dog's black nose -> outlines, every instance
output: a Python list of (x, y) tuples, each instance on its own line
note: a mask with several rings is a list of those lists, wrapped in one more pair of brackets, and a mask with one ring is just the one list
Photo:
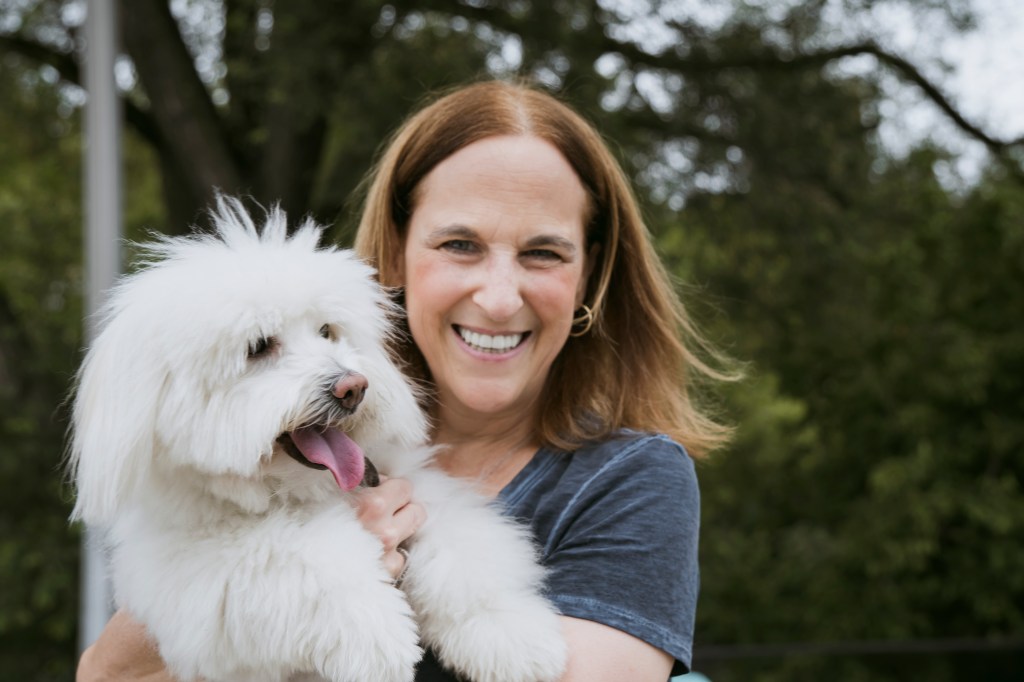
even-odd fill
[(356, 372), (349, 372), (338, 379), (332, 387), (332, 393), (339, 401), (342, 406), (348, 410), (354, 410), (362, 402), (365, 392), (368, 387), (368, 382), (366, 377)]

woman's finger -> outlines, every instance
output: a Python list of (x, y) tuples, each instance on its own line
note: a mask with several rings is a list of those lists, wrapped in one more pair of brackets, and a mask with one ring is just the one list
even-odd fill
[(426, 512), (423, 506), (415, 502), (410, 502), (395, 513), (392, 519), (392, 536), (388, 538), (389, 542), (385, 542), (386, 549), (390, 551), (413, 536), (422, 526), (426, 518)]
[(412, 536), (423, 524), (426, 514), (422, 506), (414, 502), (411, 502), (398, 510), (390, 517), (368, 525), (364, 523), (364, 527), (378, 537), (386, 553), (393, 551)]
[(363, 488), (356, 492), (352, 499), (360, 520), (371, 532), (375, 532), (375, 526), (390, 519), (397, 511), (408, 504), (412, 497), (412, 486), (410, 482), (404, 479), (388, 479), (382, 481), (378, 486), (371, 488)]
[(385, 568), (391, 576), (393, 580), (397, 580), (404, 573), (408, 560), (408, 555), (403, 551), (396, 549), (386, 553), (382, 558), (382, 562)]
[(422, 505), (412, 500), (413, 490), (411, 483), (404, 479), (389, 479), (383, 481), (379, 486), (361, 490), (355, 495), (353, 503), (356, 508), (359, 520), (365, 529), (377, 537), (381, 543), (383, 550), (382, 560), (387, 570), (396, 578), (404, 568), (405, 560), (398, 548), (421, 528), (426, 520), (426, 510)]

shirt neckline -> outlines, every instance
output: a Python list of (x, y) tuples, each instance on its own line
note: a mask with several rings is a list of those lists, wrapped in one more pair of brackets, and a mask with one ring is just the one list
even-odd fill
[(496, 498), (510, 507), (518, 501), (529, 488), (531, 483), (554, 462), (553, 452), (545, 446), (541, 446), (526, 464), (499, 492)]

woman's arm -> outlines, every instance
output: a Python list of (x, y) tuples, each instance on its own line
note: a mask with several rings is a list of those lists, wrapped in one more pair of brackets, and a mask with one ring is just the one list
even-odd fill
[(569, 652), (568, 665), (561, 682), (619, 682), (626, 680), (633, 682), (666, 682), (669, 678), (674, 659), (665, 652), (643, 641), (623, 632), (597, 622), (562, 616), (562, 625)]
[(139, 682), (174, 682), (173, 677), (166, 671), (156, 646), (144, 628), (125, 611), (119, 610), (107, 624), (96, 642), (86, 649), (81, 658), (77, 669), (76, 682), (100, 682), (106, 680), (131, 680)]
[[(96, 641), (81, 656), (75, 682), (174, 682), (174, 678), (166, 671), (155, 642), (150, 638), (144, 627), (122, 609), (112, 617)], [(397, 551), (399, 544), (411, 536), (423, 523), (426, 517), (424, 508), (412, 500), (412, 485), (405, 479), (383, 479), (379, 487), (363, 489), (352, 497), (352, 503), (364, 528), (379, 538), (384, 548), (383, 563), (392, 576), (397, 578), (404, 569), (405, 557)]]

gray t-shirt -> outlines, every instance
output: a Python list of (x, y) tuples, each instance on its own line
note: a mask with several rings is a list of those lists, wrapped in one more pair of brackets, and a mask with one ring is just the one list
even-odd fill
[[(694, 464), (681, 446), (665, 436), (623, 432), (616, 437), (569, 453), (542, 448), (498, 496), (507, 514), (531, 526), (547, 572), (547, 596), (563, 615), (599, 622), (632, 635), (674, 656), (673, 676), (689, 670), (699, 581), (698, 562), (699, 494)], [(440, 673), (430, 655), (417, 674), (417, 681), (456, 679)]]
[(698, 566), (699, 492), (693, 464), (681, 446), (666, 437), (624, 431), (619, 438), (584, 447), (570, 454), (542, 449), (499, 495), (509, 515), (529, 523), (539, 544), (543, 564), (548, 568), (547, 596), (563, 615), (599, 622), (632, 635), (676, 657), (675, 675), (684, 673), (690, 666), (699, 577)]

